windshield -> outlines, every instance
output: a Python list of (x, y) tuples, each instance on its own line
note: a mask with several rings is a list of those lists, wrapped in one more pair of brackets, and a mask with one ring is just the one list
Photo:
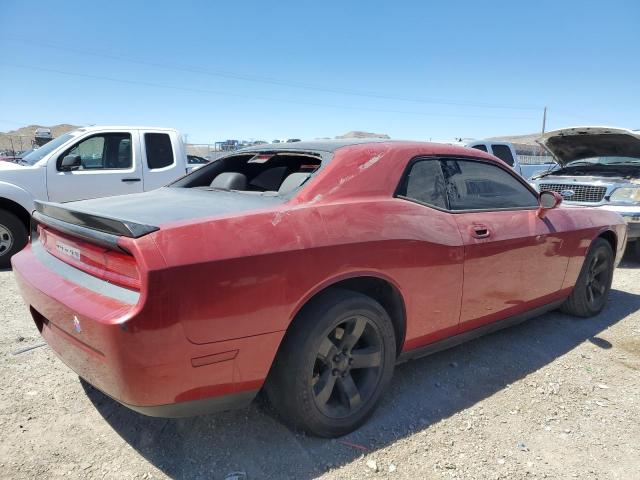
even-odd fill
[(619, 156), (605, 156), (601, 157), (594, 157), (576, 160), (567, 163), (566, 167), (585, 165), (601, 166), (604, 165), (622, 165), (629, 164), (636, 165), (640, 164), (640, 158)]
[(74, 134), (68, 133), (60, 136), (41, 147), (32, 151), (32, 152), (20, 159), (19, 163), (25, 165), (34, 165), (40, 160), (53, 151), (74, 137)]

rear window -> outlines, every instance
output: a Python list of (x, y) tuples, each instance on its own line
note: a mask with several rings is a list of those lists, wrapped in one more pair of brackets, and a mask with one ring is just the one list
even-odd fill
[(487, 152), (487, 148), (484, 144), (481, 144), (473, 146), (471, 148), (483, 151), (483, 152)]
[(172, 184), (177, 187), (235, 191), (245, 193), (256, 193), (270, 195), (281, 195), (290, 193), (302, 186), (321, 165), (321, 156), (315, 153), (279, 152), (254, 152), (252, 153), (240, 154), (224, 157), (206, 165)]
[(510, 166), (514, 166), (514, 159), (512, 155), (511, 150), (507, 145), (492, 145), (493, 155), (497, 157), (506, 163)]
[(147, 162), (149, 169), (159, 169), (167, 167), (174, 163), (174, 159), (172, 145), (170, 137), (168, 134), (160, 133), (144, 133)]

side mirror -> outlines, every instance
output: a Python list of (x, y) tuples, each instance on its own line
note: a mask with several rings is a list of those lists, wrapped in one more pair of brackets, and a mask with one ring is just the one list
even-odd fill
[(66, 155), (63, 159), (60, 166), (60, 171), (70, 171), (78, 169), (81, 165), (81, 155)]
[(560, 205), (562, 201), (562, 196), (556, 192), (550, 191), (542, 191), (539, 196), (539, 202), (538, 217), (542, 219), (546, 216), (546, 212), (551, 209), (553, 209)]

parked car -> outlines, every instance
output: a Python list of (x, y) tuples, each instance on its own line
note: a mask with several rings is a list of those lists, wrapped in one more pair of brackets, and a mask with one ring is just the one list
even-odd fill
[(17, 153), (14, 158), (14, 160), (20, 160), (35, 150), (36, 149), (29, 149)]
[(131, 409), (153, 416), (184, 416), (247, 405), (262, 387), (284, 420), (317, 435), (331, 437), (346, 434), (365, 423), (388, 385), (396, 363), (433, 352), (557, 308), (587, 318), (605, 308), (615, 265), (620, 259), (626, 238), (626, 224), (617, 213), (602, 209), (557, 208), (562, 198), (555, 192), (538, 193), (501, 160), (477, 150), (429, 143), (374, 141), (369, 139), (294, 143), (235, 152), (153, 192), (63, 204), (37, 202), (30, 246), (13, 257), (14, 275), (38, 329), (55, 352), (84, 379)]
[(35, 129), (34, 138), (34, 144), (37, 146), (42, 146), (49, 142), (53, 139), (52, 133), (50, 129), (46, 127), (39, 127)]
[(147, 191), (163, 186), (190, 171), (194, 167), (188, 165), (185, 150), (179, 133), (174, 129), (124, 126), (113, 127), (94, 126), (83, 128), (64, 134), (21, 158), (16, 163), (0, 162), (0, 235), (3, 239), (0, 245), (0, 269), (9, 266), (10, 257), (27, 243), (30, 213), (34, 210), (34, 200), (47, 200), (61, 202)]
[(554, 191), (560, 193), (566, 203), (593, 207), (618, 212), (628, 223), (628, 239), (632, 243), (636, 258), (640, 262), (640, 131), (608, 127), (573, 127), (549, 132), (540, 138), (539, 143), (556, 159), (560, 168), (553, 169), (537, 176), (534, 180), (536, 187), (539, 191)]

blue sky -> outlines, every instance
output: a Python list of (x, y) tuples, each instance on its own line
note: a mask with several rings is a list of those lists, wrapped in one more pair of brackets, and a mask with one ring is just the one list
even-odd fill
[(205, 143), (228, 138), (255, 139), (331, 137), (352, 130), (380, 132), (399, 138), (427, 140), (529, 133), (540, 130), (543, 106), (549, 106), (548, 129), (579, 124), (603, 124), (640, 128), (640, 63), (638, 57), (640, 10), (639, 1), (494, 1), (386, 2), (366, 1), (228, 2), (152, 1), (64, 2), (0, 0), (0, 132), (28, 124), (146, 124), (175, 127), (189, 136), (189, 141)]

